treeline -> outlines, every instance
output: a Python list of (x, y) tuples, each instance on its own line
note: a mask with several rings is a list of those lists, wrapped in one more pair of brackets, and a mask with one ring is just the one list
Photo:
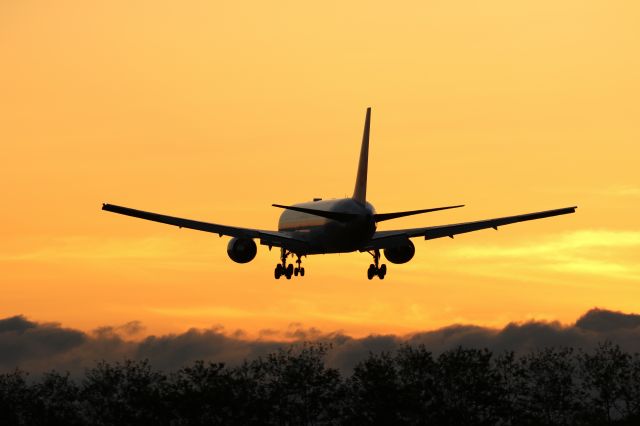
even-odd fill
[(405, 346), (393, 353), (371, 354), (348, 375), (326, 366), (324, 360), (329, 347), (320, 343), (294, 346), (231, 368), (223, 364), (199, 362), (169, 374), (154, 369), (147, 361), (101, 362), (86, 371), (82, 378), (74, 380), (67, 374), (50, 372), (36, 378), (18, 370), (0, 376), (0, 424), (48, 425), (53, 424), (75, 425), (86, 424), (111, 425), (150, 424), (156, 425), (265, 424), (300, 425), (323, 424), (350, 424), (519, 425), (640, 424), (640, 355), (626, 353), (612, 343), (604, 343), (591, 353), (569, 349), (547, 349), (520, 356), (508, 352), (497, 354), (484, 350), (458, 348), (435, 356), (423, 346)]

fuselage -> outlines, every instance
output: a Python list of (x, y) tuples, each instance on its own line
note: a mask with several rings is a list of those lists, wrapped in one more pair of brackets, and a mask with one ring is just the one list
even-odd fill
[(345, 213), (358, 214), (357, 218), (347, 222), (343, 222), (292, 210), (284, 210), (279, 219), (278, 230), (282, 232), (286, 232), (297, 238), (304, 239), (308, 244), (309, 250), (306, 254), (312, 254), (350, 252), (358, 250), (372, 237), (376, 230), (376, 226), (374, 218), (375, 208), (368, 202), (363, 204), (351, 198), (343, 199), (321, 200), (296, 204), (293, 206), (320, 210)]

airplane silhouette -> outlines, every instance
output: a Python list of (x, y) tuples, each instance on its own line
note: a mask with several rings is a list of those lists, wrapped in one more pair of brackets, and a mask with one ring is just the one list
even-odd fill
[[(426, 240), (445, 237), (491, 228), (497, 230), (499, 226), (573, 213), (578, 206), (478, 221), (446, 225), (384, 231), (377, 231), (376, 226), (379, 222), (412, 215), (463, 207), (459, 205), (390, 213), (377, 213), (372, 205), (366, 199), (371, 108), (367, 108), (361, 149), (354, 192), (351, 198), (324, 200), (315, 197), (312, 202), (301, 203), (290, 206), (276, 204), (272, 206), (284, 209), (279, 219), (277, 231), (263, 230), (222, 225), (153, 213), (105, 203), (102, 210), (180, 227), (193, 229), (232, 237), (227, 248), (228, 256), (237, 263), (247, 263), (255, 258), (257, 251), (256, 240), (267, 247), (280, 247), (280, 261), (273, 272), (275, 278), (305, 275), (305, 268), (301, 266), (303, 256), (328, 253), (367, 252), (374, 257), (367, 271), (367, 278), (371, 279), (376, 276), (383, 280), (388, 270), (385, 264), (380, 265), (381, 249), (388, 261), (395, 264), (406, 263), (413, 258), (415, 251), (411, 238), (422, 237)], [(287, 263), (288, 256), (296, 256), (296, 267)]]

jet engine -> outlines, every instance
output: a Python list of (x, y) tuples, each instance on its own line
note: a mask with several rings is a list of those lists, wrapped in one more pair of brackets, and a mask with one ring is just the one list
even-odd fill
[(405, 244), (386, 248), (384, 250), (384, 255), (387, 260), (392, 263), (396, 264), (400, 264), (408, 262), (412, 259), (415, 253), (415, 246), (409, 239)]
[(234, 262), (241, 263), (247, 263), (254, 259), (257, 252), (257, 248), (256, 244), (253, 239), (247, 238), (232, 238), (228, 244), (227, 251), (228, 255)]

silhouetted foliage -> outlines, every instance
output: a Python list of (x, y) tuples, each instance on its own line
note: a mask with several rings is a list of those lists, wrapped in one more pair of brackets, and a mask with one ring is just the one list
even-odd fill
[(70, 379), (69, 374), (63, 374), (53, 371), (45, 374), (40, 381), (35, 383), (30, 387), (31, 405), (29, 415), (31, 424), (46, 425), (76, 425), (83, 424), (80, 407), (79, 396), (79, 387)]
[(88, 424), (111, 425), (135, 424), (164, 425), (268, 424), (289, 425), (375, 424), (438, 425), (627, 425), (640, 424), (640, 355), (626, 353), (610, 342), (604, 342), (591, 352), (576, 351), (570, 348), (548, 348), (517, 356), (512, 352), (494, 354), (488, 350), (456, 348), (434, 356), (425, 346), (403, 346), (395, 352), (371, 353), (347, 375), (326, 366), (324, 361), (330, 346), (323, 344), (295, 345), (232, 367), (219, 363), (199, 361), (172, 373), (154, 370), (148, 361), (100, 362), (86, 371), (81, 381), (54, 371), (35, 378), (20, 370), (0, 374), (0, 425), (73, 425)]
[(158, 424), (167, 420), (169, 414), (166, 393), (168, 387), (167, 380), (164, 374), (153, 370), (146, 360), (140, 362), (128, 360), (114, 365), (103, 362), (98, 363), (94, 368), (88, 370), (82, 384), (81, 397), (84, 414), (92, 423), (101, 425), (124, 424)]
[(1, 423), (12, 424), (26, 424), (29, 419), (31, 397), (31, 393), (29, 387), (26, 382), (26, 373), (17, 369), (13, 372), (0, 375), (0, 407)]
[(348, 402), (346, 418), (354, 423), (373, 424), (397, 424), (400, 419), (400, 408), (402, 403), (398, 375), (394, 360), (389, 353), (382, 353), (378, 355), (371, 354), (367, 359), (356, 366), (352, 375), (346, 384), (348, 391), (350, 403)]

